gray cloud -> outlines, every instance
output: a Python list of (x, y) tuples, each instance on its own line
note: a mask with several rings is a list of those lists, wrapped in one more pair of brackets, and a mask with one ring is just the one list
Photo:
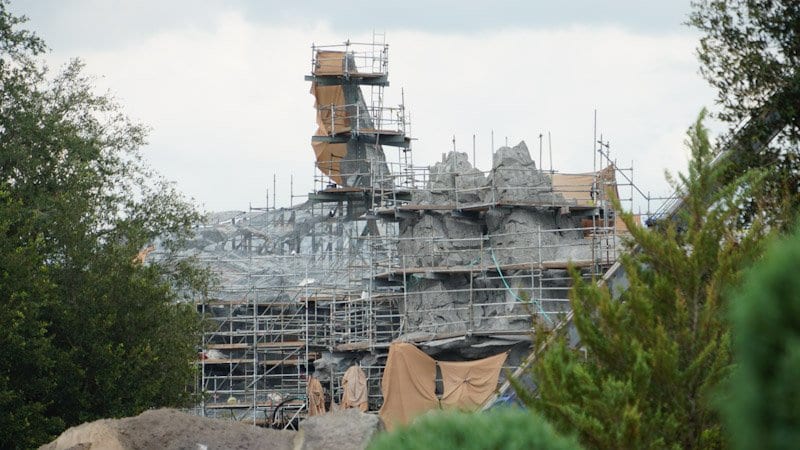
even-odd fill
[[(623, 166), (636, 165), (636, 177), (645, 191), (666, 192), (663, 169), (677, 170), (685, 167), (684, 131), (702, 106), (712, 104), (713, 93), (697, 75), (693, 48), (697, 38), (684, 29), (668, 33), (645, 33), (610, 25), (565, 25), (540, 28), (502, 28), (475, 33), (389, 29), (391, 87), (387, 89), (386, 104), (398, 103), (402, 86), (411, 112), (415, 164), (431, 164), (452, 147), (451, 138), (456, 135), (458, 148), (471, 154), (472, 133), (477, 134), (477, 165), (484, 170), (490, 166), (490, 131), (495, 131), (495, 143), (527, 141), (531, 149), (538, 149), (538, 134), (552, 132), (554, 168), (570, 173), (592, 170), (592, 113), (599, 109), (599, 129), (611, 142), (613, 155)], [(312, 190), (313, 155), (309, 139), (316, 126), (308, 84), (302, 78), (309, 70), (310, 42), (325, 43), (370, 39), (370, 29), (345, 34), (325, 21), (272, 25), (238, 9), (222, 13), (206, 11), (206, 24), (154, 20), (138, 39), (87, 47), (78, 52), (52, 41), (51, 64), (56, 65), (75, 55), (84, 58), (90, 73), (102, 75), (97, 88), (115, 91), (130, 115), (154, 128), (145, 155), (154, 167), (211, 210), (246, 209), (249, 203), (263, 206), (266, 187), (271, 187), (273, 174), (278, 174), (278, 205), (289, 205), (289, 176), (293, 173), (295, 194)], [(95, 31), (96, 40), (106, 39)]]
[(401, 2), (357, 1), (335, 3), (325, 0), (313, 0), (293, 2), (269, 0), (136, 0), (32, 0), (13, 4), (11, 9), (31, 17), (33, 28), (37, 30), (58, 50), (84, 50), (116, 48), (132, 44), (152, 34), (176, 28), (210, 29), (220, 14), (227, 12), (239, 12), (251, 22), (266, 26), (295, 25), (303, 26), (323, 22), (333, 30), (342, 34), (363, 33), (372, 30), (405, 30), (468, 35), (478, 32), (492, 32), (505, 29), (558, 28), (578, 24), (593, 26), (613, 26), (641, 33), (653, 34), (680, 31), (689, 9), (689, 0), (670, 1), (656, 0), (624, 0), (602, 1), (594, 0), (546, 1), (500, 0), (490, 1), (440, 0), (405, 0)]

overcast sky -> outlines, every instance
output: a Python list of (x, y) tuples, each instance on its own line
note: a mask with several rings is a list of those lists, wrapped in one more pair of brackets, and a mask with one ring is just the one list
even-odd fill
[(690, 9), (689, 1), (638, 0), (508, 1), (299, 2), (246, 0), (216, 1), (27, 0), (14, 2), (11, 9), (32, 19), (28, 26), (45, 39), (51, 50), (48, 60), (55, 68), (74, 56), (85, 60), (88, 73), (98, 75), (98, 88), (112, 90), (131, 117), (152, 126), (149, 145), (143, 151), (151, 165), (207, 210), (247, 209), (250, 204), (260, 207), (276, 173), (278, 206), (289, 206), (289, 174), (294, 174), (295, 194), (312, 190), (313, 154), (309, 140), (316, 127), (310, 85), (302, 79), (310, 70), (311, 44), (335, 44), (347, 40), (370, 41), (374, 30), (385, 34), (390, 47), (389, 76), (392, 85), (385, 90), (386, 105), (398, 104), (403, 87), (407, 109), (411, 112), (414, 161), (418, 166), (432, 164), (451, 148), (454, 134), (458, 150), (472, 154), (472, 134), (476, 134), (478, 168), (489, 170), (491, 157), (490, 133), (494, 131), (496, 146), (525, 140), (537, 160), (539, 133), (552, 135), (553, 165), (561, 172), (592, 171), (593, 111), (598, 110), (598, 131), (610, 142), (612, 155), (620, 166), (634, 166), (634, 180), (645, 191), (667, 193), (663, 172), (684, 169), (688, 154), (683, 144), (685, 131), (702, 107), (713, 107), (714, 93), (698, 75), (695, 49), (697, 34), (683, 24)]

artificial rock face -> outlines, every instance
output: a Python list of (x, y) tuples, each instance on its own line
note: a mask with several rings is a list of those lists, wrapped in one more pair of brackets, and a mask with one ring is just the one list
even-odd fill
[[(287, 209), (215, 214), (198, 231), (184, 253), (207, 263), (218, 275), (222, 286), (212, 296), (219, 301), (248, 300), (239, 306), (210, 305), (205, 312), (219, 320), (241, 315), (223, 328), (228, 332), (249, 332), (253, 337), (282, 323), (288, 330), (282, 341), (308, 341), (309, 354), (315, 353), (316, 375), (326, 388), (355, 360), (364, 367), (383, 367), (386, 344), (397, 339), (415, 341), (431, 352), (442, 351), (456, 359), (485, 357), (519, 344), (532, 328), (532, 317), (547, 317), (550, 322), (569, 310), (568, 293), (570, 277), (561, 265), (544, 267), (543, 262), (588, 260), (593, 257), (591, 242), (579, 228), (580, 218), (555, 205), (564, 203), (561, 194), (553, 193), (551, 175), (537, 169), (523, 141), (516, 146), (497, 149), (488, 178), (471, 165), (465, 153), (450, 153), (431, 168), (427, 188), (413, 191), (411, 203), (424, 206), (406, 213), (397, 221), (382, 221), (366, 215), (367, 204), (306, 203)], [(251, 358), (246, 349), (213, 358)], [(370, 373), (370, 389), (378, 390), (379, 373)], [(306, 324), (305, 307), (314, 308)], [(287, 367), (285, 373), (298, 373), (297, 367)]]
[[(439, 200), (442, 204), (459, 205), (481, 203), (486, 181), (484, 175), (470, 164), (466, 153), (460, 152), (451, 152), (443, 156), (442, 161), (429, 167), (429, 177), (428, 188), (431, 198), (430, 202), (435, 204), (435, 200)], [(428, 196), (424, 192), (422, 196)]]
[(487, 180), (487, 186), (492, 188), (484, 191), (484, 201), (500, 203), (542, 203), (553, 202), (552, 185), (549, 176), (537, 168), (529, 153), (525, 142), (521, 141), (518, 145), (511, 147), (500, 147), (493, 156), (493, 164), (492, 171)]

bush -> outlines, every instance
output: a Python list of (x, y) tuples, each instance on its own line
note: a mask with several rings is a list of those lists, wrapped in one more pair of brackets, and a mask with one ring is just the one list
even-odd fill
[(482, 413), (441, 412), (431, 413), (420, 417), (410, 425), (378, 436), (370, 445), (369, 450), (424, 449), (459, 449), (463, 450), (494, 449), (533, 449), (572, 450), (581, 448), (574, 438), (560, 436), (543, 418), (524, 410), (505, 408)]
[(733, 448), (781, 449), (796, 448), (800, 442), (800, 279), (797, 275), (797, 264), (800, 259), (800, 229), (792, 239), (783, 240), (772, 247), (764, 260), (749, 272), (744, 289), (733, 301), (732, 316), (736, 369), (728, 386), (729, 397), (722, 408)]

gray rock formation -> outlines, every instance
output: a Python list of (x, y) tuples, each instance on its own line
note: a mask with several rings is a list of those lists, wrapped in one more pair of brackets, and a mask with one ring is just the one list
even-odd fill
[(487, 180), (483, 198), (485, 202), (508, 203), (553, 201), (552, 189), (552, 183), (549, 177), (537, 168), (529, 153), (525, 142), (521, 141), (518, 145), (511, 147), (501, 147), (494, 153), (492, 170)]
[(299, 450), (336, 450), (365, 449), (371, 440), (383, 427), (382, 423), (377, 415), (363, 413), (354, 408), (346, 410), (334, 411), (323, 415), (311, 417), (303, 421), (294, 442), (294, 449)]
[(480, 224), (474, 221), (456, 219), (449, 213), (424, 212), (418, 220), (408, 221), (401, 226), (398, 243), (398, 253), (407, 267), (430, 267), (468, 265), (478, 257), (482, 238), (482, 229)]
[[(258, 382), (257, 402), (265, 402), (278, 391), (284, 398), (303, 398), (302, 366), (306, 352), (326, 390), (335, 390), (341, 375), (355, 360), (368, 371), (371, 399), (378, 398), (380, 377), (388, 343), (396, 339), (413, 341), (431, 352), (444, 352), (455, 358), (478, 358), (527, 343), (522, 342), (534, 325), (547, 327), (569, 310), (568, 291), (570, 280), (564, 262), (593, 260), (596, 242), (580, 228), (581, 218), (573, 211), (552, 206), (565, 200), (552, 192), (550, 176), (537, 170), (523, 141), (516, 146), (497, 150), (488, 179), (470, 164), (465, 153), (451, 153), (430, 168), (427, 188), (414, 191), (411, 203), (426, 205), (385, 221), (375, 219), (360, 200), (300, 205), (279, 210), (217, 213), (201, 226), (182, 254), (208, 264), (220, 279), (220, 287), (210, 294), (215, 301), (203, 310), (225, 331), (205, 342), (237, 345), (215, 349), (211, 360), (242, 360), (246, 363), (205, 367), (224, 399), (230, 391), (247, 392), (254, 369), (254, 351), (240, 343), (297, 341), (303, 345), (295, 351), (257, 350), (259, 361), (295, 360), (299, 362), (276, 368), (265, 364), (255, 374), (270, 373)], [(246, 412), (247, 417), (264, 417), (264, 410)], [(254, 397), (237, 393), (247, 405)], [(240, 377), (224, 379), (227, 371)], [(225, 413), (221, 407), (209, 413)]]
[(421, 204), (436, 204), (465, 205), (479, 203), (482, 199), (484, 193), (486, 181), (484, 175), (470, 164), (466, 153), (460, 152), (450, 152), (443, 156), (442, 160), (429, 168), (429, 177), (427, 189), (419, 192)]

